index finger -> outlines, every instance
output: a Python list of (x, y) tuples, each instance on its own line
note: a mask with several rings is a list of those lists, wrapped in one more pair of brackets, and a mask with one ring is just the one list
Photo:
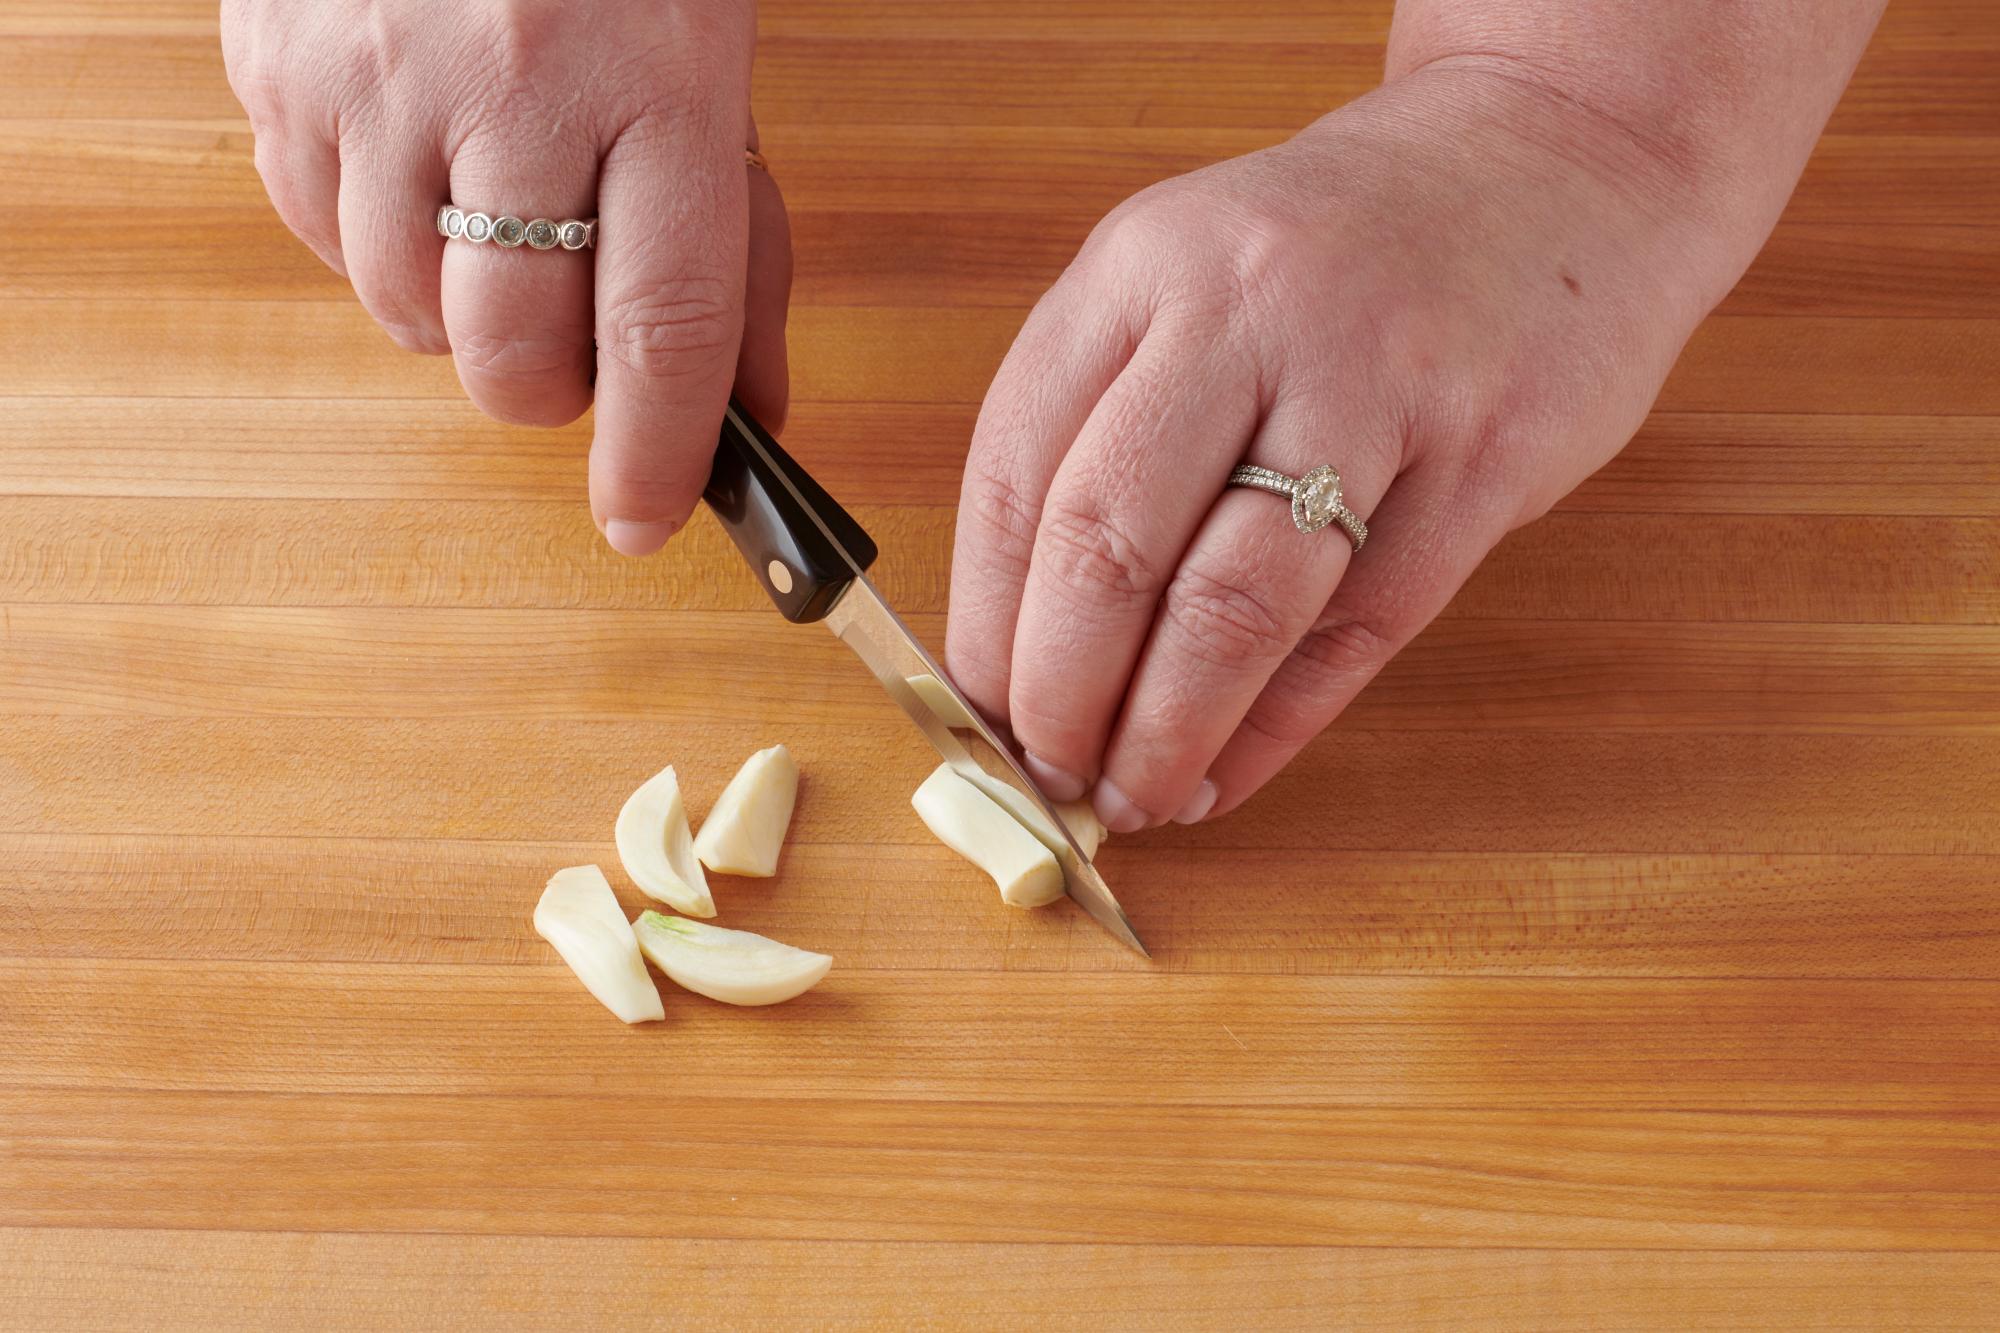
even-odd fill
[(589, 462), (592, 511), (611, 546), (629, 556), (656, 551), (687, 519), (707, 480), (741, 344), (748, 229), (747, 190), (743, 164), (747, 111), (690, 94), (676, 108), (648, 113), (621, 132), (604, 158), (599, 186), (596, 424)]

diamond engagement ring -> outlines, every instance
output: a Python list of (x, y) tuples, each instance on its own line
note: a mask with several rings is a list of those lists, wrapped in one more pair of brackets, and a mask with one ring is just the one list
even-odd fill
[(1332, 523), (1338, 523), (1349, 537), (1355, 550), (1360, 550), (1369, 535), (1366, 524), (1342, 503), (1342, 479), (1332, 466), (1318, 467), (1298, 478), (1270, 469), (1247, 464), (1236, 467), (1228, 476), (1228, 484), (1264, 490), (1291, 499), (1294, 524), (1301, 533), (1317, 532)]

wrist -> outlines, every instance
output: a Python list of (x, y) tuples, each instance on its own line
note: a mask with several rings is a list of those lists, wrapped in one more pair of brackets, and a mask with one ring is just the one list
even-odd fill
[(1729, 167), (1680, 136), (1639, 131), (1580, 89), (1565, 88), (1508, 57), (1473, 55), (1440, 57), (1392, 78), (1373, 94), (1315, 123), (1300, 138), (1342, 141), (1350, 151), (1353, 130), (1388, 145), (1390, 158), (1414, 154), (1469, 189), (1514, 196), (1520, 208), (1534, 210), (1553, 250), (1576, 245), (1582, 238), (1650, 277), (1657, 314), (1676, 315), (1689, 331), (1728, 292), (1761, 245), (1769, 221), (1743, 219), (1730, 205)]

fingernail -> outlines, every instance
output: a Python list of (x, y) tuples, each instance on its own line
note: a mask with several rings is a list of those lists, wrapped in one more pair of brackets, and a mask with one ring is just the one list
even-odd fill
[(1174, 817), (1174, 822), (1185, 825), (1197, 823), (1207, 815), (1218, 799), (1219, 791), (1213, 780), (1204, 779), (1197, 790)]
[(1136, 832), (1151, 822), (1151, 817), (1145, 810), (1138, 806), (1108, 778), (1100, 778), (1092, 797), (1093, 807), (1099, 819), (1110, 832), (1122, 834)]
[(1023, 753), (1024, 765), (1046, 796), (1053, 800), (1064, 801), (1076, 800), (1084, 795), (1087, 785), (1083, 778), (1066, 770), (1050, 764), (1031, 753)]
[(613, 519), (605, 523), (604, 532), (607, 542), (613, 549), (626, 556), (635, 557), (650, 555), (663, 547), (677, 528), (672, 522), (641, 522)]

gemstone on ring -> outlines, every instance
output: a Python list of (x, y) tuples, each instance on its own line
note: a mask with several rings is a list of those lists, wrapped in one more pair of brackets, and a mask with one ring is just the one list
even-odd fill
[(1323, 529), (1334, 520), (1342, 504), (1342, 487), (1338, 473), (1329, 466), (1322, 466), (1302, 475), (1295, 484), (1292, 495), (1294, 520), (1300, 531), (1308, 533)]
[(584, 249), (590, 240), (589, 228), (581, 221), (570, 220), (562, 224), (560, 231), (560, 243), (564, 249), (574, 251)]
[(443, 219), (443, 231), (447, 238), (457, 239), (463, 236), (465, 224), (465, 215), (462, 209), (456, 207), (452, 207), (446, 210)]
[(545, 218), (538, 218), (527, 223), (525, 237), (527, 245), (536, 250), (547, 250), (556, 246), (560, 240), (559, 229), (555, 223)]
[(505, 248), (518, 248), (526, 238), (526, 223), (517, 216), (508, 215), (500, 218), (494, 223), (493, 238), (496, 243)]
[(481, 211), (466, 216), (464, 220), (464, 239), (476, 244), (483, 243), (491, 239), (493, 228), (493, 219)]

